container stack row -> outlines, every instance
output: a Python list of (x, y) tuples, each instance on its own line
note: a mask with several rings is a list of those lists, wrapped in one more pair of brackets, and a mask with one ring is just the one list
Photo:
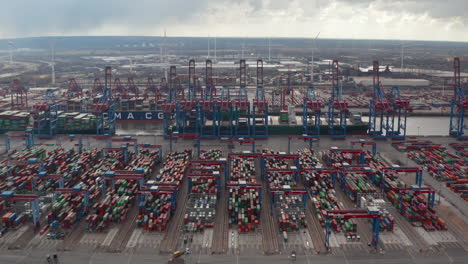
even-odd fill
[[(431, 207), (427, 196), (420, 194), (411, 190), (405, 183), (398, 179), (398, 174), (394, 173), (385, 173), (385, 181), (383, 185), (383, 191), (385, 191), (387, 199), (391, 202), (393, 206), (397, 208), (400, 214), (402, 215), (410, 222), (414, 225), (418, 225), (424, 227), (427, 231), (436, 230), (447, 230), (444, 220), (438, 216), (432, 207)], [(368, 165), (379, 173), (382, 178), (382, 168), (390, 167), (382, 161), (374, 157)]]
[(242, 233), (252, 231), (258, 227), (260, 223), (261, 206), (260, 191), (259, 189), (248, 189), (242, 188), (242, 185), (256, 184), (255, 173), (256, 173), (254, 159), (250, 158), (242, 158), (236, 157), (231, 160), (230, 167), (230, 183), (233, 184), (238, 185), (237, 188), (230, 188), (228, 195), (228, 206), (229, 222), (230, 226), (237, 226), (238, 232)]
[[(325, 227), (325, 222), (327, 219), (327, 210), (345, 210), (344, 205), (340, 202), (338, 200), (333, 186), (331, 177), (327, 174), (320, 174), (316, 172), (304, 172), (303, 175), (304, 183), (311, 196), (311, 201), (313, 204), (315, 212), (322, 227)], [(333, 219), (331, 222), (331, 226), (334, 231), (339, 232), (343, 231), (347, 235), (354, 235), (357, 230), (355, 219), (343, 220)]]
[[(278, 220), (279, 230), (282, 232), (287, 232), (298, 231), (299, 229), (307, 227), (305, 216), (304, 199), (302, 194), (292, 194), (286, 192), (293, 190), (297, 190), (298, 184), (296, 181), (296, 173), (273, 172), (268, 172), (269, 169), (282, 170), (291, 170), (291, 163), (297, 160), (265, 158), (265, 164), (267, 171), (268, 186), (272, 196), (276, 214)], [(264, 153), (269, 154), (280, 154), (270, 150), (264, 150)]]
[(323, 151), (322, 159), (325, 164), (327, 164), (332, 167), (339, 168), (343, 166), (343, 164), (356, 165), (358, 165), (358, 154), (354, 153), (344, 153), (337, 151), (325, 151), (324, 153)]
[(57, 119), (57, 129), (65, 131), (76, 131), (91, 130), (96, 129), (96, 116), (92, 114), (76, 112), (68, 112), (70, 113), (63, 112), (59, 112)]
[(201, 150), (199, 158), (201, 159), (199, 160), (217, 160), (221, 158), (223, 154), (221, 150), (217, 149), (212, 149), (208, 150)]
[[(128, 214), (136, 199), (138, 191), (140, 190), (138, 181), (127, 179), (120, 179), (114, 180), (110, 179), (106, 179), (106, 194), (104, 199), (93, 204), (91, 208), (91, 213), (86, 217), (87, 225), (87, 230), (91, 232), (97, 232), (105, 230), (112, 223), (121, 223), (126, 221)], [(105, 172), (110, 171), (122, 170), (132, 172), (134, 172), (141, 169), (145, 178), (153, 171), (159, 162), (158, 158), (159, 154), (155, 151), (143, 150), (136, 155), (132, 156), (131, 160), (126, 165), (122, 159), (122, 154), (119, 152), (107, 152), (101, 163), (95, 166), (96, 170), (89, 174), (104, 178)]]
[(367, 176), (363, 174), (353, 173), (346, 173), (342, 179), (344, 182), (340, 184), (343, 190), (354, 203), (358, 197), (358, 194), (363, 194), (376, 193), (377, 189), (369, 180)]
[(4, 214), (2, 218), (3, 223), (3, 227), (9, 229), (14, 228), (18, 228), (21, 224), (25, 222), (27, 217), (23, 214), (17, 214), (12, 212), (8, 212)]
[(387, 193), (387, 197), (392, 203), (407, 220), (415, 225), (419, 225), (423, 227), (426, 231), (441, 230), (447, 230), (446, 224), (444, 220), (436, 215), (434, 209), (427, 205), (426, 201), (426, 197), (422, 195), (415, 194), (411, 192), (396, 192), (392, 190)]
[(299, 152), (300, 157), (299, 160), (300, 167), (303, 169), (311, 169), (315, 168), (319, 165), (320, 165), (319, 159), (316, 157), (313, 151), (313, 150), (308, 149), (304, 149), (304, 150)]
[(167, 226), (173, 213), (173, 208), (172, 203), (175, 198), (176, 192), (179, 188), (189, 164), (189, 161), (191, 157), (191, 151), (187, 150), (186, 151), (170, 153), (167, 155), (163, 163), (163, 167), (159, 169), (155, 179), (147, 182), (147, 184), (150, 189), (150, 193), (144, 194), (144, 199), (139, 201), (139, 214), (137, 217), (137, 225), (149, 231), (165, 232), (167, 230)]
[(180, 152), (170, 153), (166, 158), (164, 162), (164, 167), (160, 169), (159, 173), (156, 177), (156, 184), (171, 184), (177, 186), (179, 186), (184, 176), (186, 170), (189, 164), (189, 160), (191, 156), (191, 150), (185, 150), (187, 151)]
[(26, 112), (16, 111), (2, 111), (4, 112), (0, 112), (0, 126), (2, 130), (11, 131), (24, 131), (27, 129), (29, 122), (30, 117), (30, 113)]
[(439, 181), (445, 182), (448, 187), (453, 191), (460, 194), (464, 200), (468, 201), (468, 158), (455, 154), (451, 153), (444, 149), (432, 149), (428, 150), (410, 151), (406, 155), (417, 163), (425, 167), (430, 175)]
[(240, 181), (244, 181), (248, 183), (256, 183), (255, 174), (255, 163), (253, 158), (243, 158), (235, 157), (231, 159), (230, 166), (230, 176), (229, 178), (231, 183), (237, 183)]
[(389, 213), (386, 207), (386, 201), (383, 199), (373, 197), (369, 195), (370, 196), (362, 196), (360, 199), (359, 207), (363, 208), (374, 207), (372, 208), (377, 208), (381, 214), (380, 229), (380, 231), (390, 231), (390, 232), (394, 231), (394, 220), (393, 216)]
[(216, 210), (217, 196), (214, 194), (204, 193), (206, 194), (191, 194), (188, 203), (186, 212), (184, 218), (185, 230), (189, 232), (197, 232), (202, 231), (206, 228), (212, 228), (214, 225), (214, 221)]
[[(186, 212), (184, 218), (185, 230), (188, 232), (197, 232), (202, 231), (206, 228), (212, 228), (214, 225), (214, 220), (216, 212), (218, 179), (201, 177), (193, 177), (190, 179), (191, 183), (191, 187)], [(222, 150), (212, 149), (210, 150), (202, 150), (199, 156), (200, 160), (213, 161), (219, 160), (222, 156)], [(193, 166), (189, 170), (199, 171), (202, 173), (208, 173), (216, 171), (220, 172), (219, 178), (221, 175), (221, 169), (219, 165), (203, 165)]]

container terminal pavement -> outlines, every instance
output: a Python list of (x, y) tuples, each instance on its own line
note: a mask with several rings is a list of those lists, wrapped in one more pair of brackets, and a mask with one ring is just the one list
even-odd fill
[(465, 263), (467, 255), (468, 219), (465, 185), (467, 170), (464, 160), (468, 153), (462, 145), (447, 137), (430, 137), (410, 138), (406, 142), (374, 140), (361, 136), (348, 136), (344, 141), (322, 137), (311, 146), (308, 141), (271, 136), (267, 139), (245, 141), (222, 139), (201, 140), (200, 145), (193, 139), (166, 140), (162, 137), (144, 136), (106, 138), (76, 135), (76, 137), (61, 136), (50, 139), (37, 139), (28, 150), (22, 142), (12, 141), (10, 153), (5, 153), (5, 146), (1, 146), (0, 208), (2, 212), (2, 228), (0, 240), (0, 263), (47, 263), (46, 257), (56, 254), (61, 263), (244, 263), (260, 262), (279, 263)]

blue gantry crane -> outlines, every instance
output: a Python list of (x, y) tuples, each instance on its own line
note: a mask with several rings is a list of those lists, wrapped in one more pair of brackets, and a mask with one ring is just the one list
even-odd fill
[(0, 195), (0, 201), (4, 201), (14, 203), (30, 203), (31, 205), (31, 210), (32, 218), (34, 226), (39, 226), (39, 224), (41, 213), (39, 203), (39, 196), (37, 195), (25, 194), (17, 194), (13, 191), (3, 191)]
[(38, 103), (34, 105), (31, 112), (33, 116), (34, 120), (34, 130), (39, 138), (50, 138), (54, 136), (57, 132), (58, 107), (58, 105), (54, 103), (50, 104), (46, 102), (42, 103)]
[(454, 71), (454, 78), (453, 82), (454, 90), (454, 96), (451, 103), (450, 123), (449, 130), (449, 134), (452, 136), (463, 140), (468, 138), (467, 132), (468, 128), (464, 121), (465, 115), (468, 111), (468, 88), (462, 86), (460, 75), (460, 59), (456, 56), (453, 63)]
[(239, 88), (236, 100), (234, 102), (234, 127), (235, 125), (234, 134), (237, 137), (251, 137), (251, 113), (250, 102), (248, 98), (247, 87), (247, 71), (246, 60), (242, 59), (239, 64), (240, 64), (239, 71)]
[(232, 101), (230, 97), (230, 90), (229, 86), (223, 86), (221, 90), (221, 94), (220, 98), (216, 100), (215, 108), (216, 106), (215, 112), (217, 113), (218, 117), (219, 124), (218, 129), (218, 135), (221, 137), (233, 137), (233, 122), (234, 118), (233, 105)]
[(391, 93), (389, 99), (390, 104), (391, 102), (392, 109), (392, 113), (390, 117), (390, 124), (387, 128), (387, 135), (393, 139), (405, 140), (406, 135), (407, 119), (408, 113), (410, 109), (410, 100), (402, 98), (400, 91), (400, 87), (396, 86), (392, 88)]
[(161, 89), (165, 92), (167, 92), (166, 101), (162, 104), (162, 108), (164, 117), (163, 121), (164, 137), (168, 137), (174, 132), (179, 132), (178, 123), (179, 122), (175, 122), (176, 120), (177, 103), (176, 98), (176, 87), (175, 89), (176, 81), (176, 70), (175, 66), (170, 66), (169, 83), (169, 87), (167, 87), (167, 83), (165, 77), (161, 81)]
[(328, 250), (330, 248), (331, 222), (333, 219), (337, 219), (338, 221), (356, 218), (372, 219), (372, 231), (373, 235), (372, 246), (377, 249), (378, 247), (379, 236), (380, 228), (381, 215), (377, 208), (369, 207), (368, 210), (327, 210), (326, 221), (325, 220), (326, 228), (326, 246)]
[(328, 121), (329, 135), (334, 139), (345, 139), (346, 135), (347, 119), (348, 114), (349, 116), (348, 102), (342, 99), (342, 91), (340, 82), (339, 69), (339, 65), (337, 60), (333, 60), (331, 65), (332, 93), (328, 103)]
[(105, 83), (103, 86), (98, 84), (101, 82), (97, 82), (94, 89), (97, 93), (99, 90), (98, 88), (102, 89), (100, 93), (102, 93), (99, 98), (98, 101), (93, 104), (93, 112), (96, 116), (96, 135), (114, 135), (115, 131), (115, 109), (114, 102), (112, 98), (111, 90), (111, 86), (112, 70), (110, 66), (105, 67)]
[(268, 137), (269, 118), (268, 107), (268, 103), (265, 97), (265, 92), (263, 84), (263, 61), (259, 59), (257, 62), (257, 78), (256, 95), (253, 101), (252, 118), (253, 123), (252, 126), (252, 135), (255, 139), (257, 137), (264, 138)]
[(391, 104), (388, 100), (381, 86), (380, 77), (379, 73), (380, 69), (379, 62), (377, 61), (373, 61), (373, 96), (370, 102), (369, 109), (369, 127), (368, 131), (369, 135), (377, 139), (385, 139), (389, 125), (392, 108)]
[(311, 135), (318, 136), (320, 135), (321, 119), (321, 113), (322, 103), (320, 99), (318, 98), (316, 90), (314, 86), (308, 86), (307, 89), (306, 96), (304, 97), (303, 108), (303, 123), (304, 135)]

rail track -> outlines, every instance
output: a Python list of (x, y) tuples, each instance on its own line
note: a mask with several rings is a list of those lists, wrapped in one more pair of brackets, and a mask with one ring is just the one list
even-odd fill
[(67, 234), (65, 236), (64, 242), (60, 244), (57, 249), (63, 251), (68, 251), (73, 249), (78, 243), (85, 233), (86, 223), (85, 219), (81, 219), (81, 220), (77, 226), (73, 227), (73, 230)]
[(211, 247), (211, 254), (223, 254), (227, 253), (228, 247), (229, 228), (228, 224), (227, 199), (227, 193), (225, 188), (223, 184), (219, 197), (219, 199), (216, 210), (215, 223), (213, 235), (213, 239)]
[(123, 226), (124, 227), (119, 228), (119, 230), (115, 237), (113, 239), (108, 249), (109, 252), (120, 252), (124, 250), (132, 234), (136, 227), (136, 221), (138, 213), (138, 206), (134, 203), (128, 214), (128, 218)]
[(454, 236), (457, 240), (460, 245), (468, 251), (468, 226), (464, 223), (463, 219), (462, 219), (453, 212), (446, 206), (439, 206), (436, 210), (438, 214), (440, 214), (442, 217), (446, 222), (449, 230)]
[(266, 180), (262, 180), (261, 169), (260, 171), (261, 166), (260, 161), (256, 159), (255, 164), (255, 174), (257, 182), (261, 183), (263, 194), (261, 206), (261, 212), (260, 227), (262, 235), (262, 241), (263, 251), (266, 255), (279, 253), (278, 229), (274, 222), (275, 218), (274, 213), (271, 209), (270, 194), (268, 191)]
[[(373, 239), (373, 235), (370, 226), (372, 224), (368, 223), (365, 219), (352, 219), (356, 222), (357, 226), (357, 230), (358, 232), (361, 236), (361, 241), (365, 243), (366, 244), (371, 243)], [(337, 187), (336, 189), (335, 187), (336, 194), (339, 200), (344, 204), (345, 208), (350, 209), (354, 209), (355, 205), (350, 199), (341, 189)]]
[(274, 213), (271, 209), (270, 197), (270, 193), (266, 191), (266, 184), (267, 183), (263, 182), (262, 187), (264, 191), (263, 192), (262, 206), (261, 219), (262, 241), (264, 254), (275, 254), (279, 253), (278, 229), (275, 223), (274, 218), (275, 220)]
[(182, 230), (183, 226), (184, 215), (185, 213), (188, 196), (188, 180), (185, 174), (181, 184), (179, 187), (179, 190), (177, 196), (177, 206), (174, 214), (166, 232), (160, 246), (160, 253), (171, 253), (175, 251), (180, 237), (180, 231)]
[[(305, 209), (305, 213), (307, 225), (307, 228), (311, 237), (313, 246), (317, 254), (321, 252), (325, 252), (327, 251), (325, 243), (325, 235), (323, 227), (321, 225), (319, 220), (316, 215), (314, 211), (314, 207), (311, 199), (308, 199)], [(308, 190), (304, 185), (303, 178), (301, 175), (298, 182), (298, 188)], [(308, 194), (309, 196), (309, 191)]]

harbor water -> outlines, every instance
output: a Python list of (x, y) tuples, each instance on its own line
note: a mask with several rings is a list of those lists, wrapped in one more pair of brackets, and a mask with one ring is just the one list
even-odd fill
[[(408, 117), (407, 122), (407, 135), (412, 136), (447, 136), (449, 128), (449, 117)], [(117, 135), (162, 135), (163, 129), (163, 122), (118, 122), (116, 127), (117, 131), (116, 130)], [(363, 115), (362, 119), (364, 122), (368, 122), (368, 117)]]

